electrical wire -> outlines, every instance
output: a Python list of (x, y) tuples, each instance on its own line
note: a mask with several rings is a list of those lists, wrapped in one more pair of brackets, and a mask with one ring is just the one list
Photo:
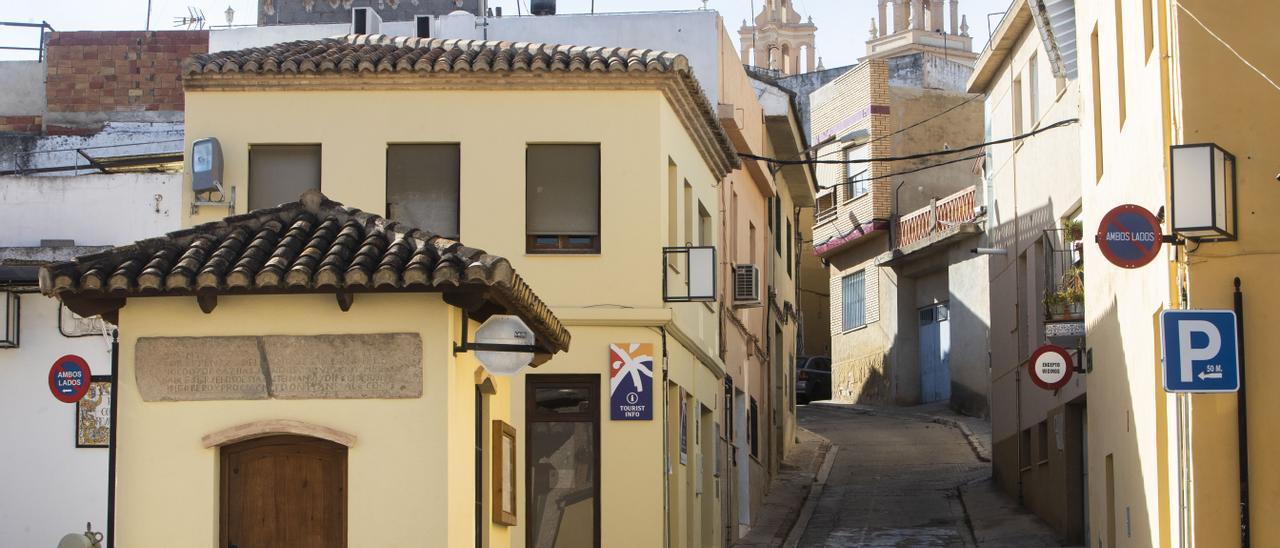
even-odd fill
[(953, 159), (911, 169), (878, 176), (843, 182), (826, 188), (835, 188), (870, 181), (915, 173), (926, 170), (967, 161), (983, 158), (986, 154), (977, 154), (969, 156)]
[(912, 160), (983, 149), (988, 146), (1012, 142), (1028, 138), (1049, 130), (1074, 124), (1079, 122), (1078, 117), (1059, 121), (1027, 133), (1006, 138), (976, 144), (954, 149), (921, 153), (904, 156), (862, 159), (828, 160), (813, 159), (809, 160), (785, 160), (739, 152), (738, 155), (743, 158), (764, 161), (780, 165), (847, 164)]
[[(942, 111), (917, 122), (888, 134), (878, 137), (869, 141), (863, 145), (871, 144), (907, 131), (941, 117), (977, 99), (984, 97), (982, 94), (975, 94), (965, 100)], [(817, 159), (840, 153), (843, 149), (837, 149), (814, 157)]]

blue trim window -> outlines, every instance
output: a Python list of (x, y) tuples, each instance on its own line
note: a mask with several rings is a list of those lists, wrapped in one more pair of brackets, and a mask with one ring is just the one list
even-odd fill
[(866, 320), (865, 269), (843, 277), (841, 290), (842, 300), (842, 329), (846, 331), (865, 326)]

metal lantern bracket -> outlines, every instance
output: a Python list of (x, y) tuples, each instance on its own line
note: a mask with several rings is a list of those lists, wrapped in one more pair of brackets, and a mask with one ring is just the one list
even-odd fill
[[(718, 278), (715, 274), (716, 256), (716, 250), (714, 246), (684, 246), (680, 247), (663, 247), (662, 285), (663, 297), (664, 302), (715, 302), (718, 290)], [(690, 261), (686, 260), (685, 276), (686, 294), (682, 296), (669, 294), (669, 269), (667, 265), (670, 257), (683, 254), (687, 258), (691, 257), (691, 252), (709, 252), (710, 252), (711, 269), (710, 273), (711, 281), (708, 294), (704, 295), (693, 296), (688, 294), (693, 288), (693, 270)]]
[(544, 352), (534, 345), (525, 345), (503, 344), (469, 342), (469, 325), (470, 321), (464, 310), (462, 316), (461, 336), (462, 342), (453, 344), (453, 354), (464, 353), (470, 351), (506, 352), (517, 353), (537, 353)]
[(191, 215), (197, 214), (201, 206), (220, 206), (227, 207), (229, 216), (236, 214), (234, 210), (236, 199), (236, 188), (232, 185), (228, 194), (224, 189), (220, 183), (216, 183), (219, 194), (224, 198), (220, 201), (198, 200), (193, 200), (191, 204)]

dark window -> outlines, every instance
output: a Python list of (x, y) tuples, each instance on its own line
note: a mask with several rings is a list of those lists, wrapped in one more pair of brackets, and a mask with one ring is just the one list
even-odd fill
[(792, 227), (790, 218), (787, 218), (786, 223), (786, 231), (785, 233), (787, 241), (786, 247), (787, 251), (787, 254), (784, 258), (787, 265), (787, 272), (788, 276), (793, 276), (793, 257), (794, 253)]
[(534, 548), (559, 546), (570, 539), (582, 539), (573, 546), (600, 545), (599, 377), (595, 375), (528, 375), (526, 379), (527, 424), (526, 457), (526, 493), (529, 516), (526, 528), (526, 546)]
[(773, 208), (773, 215), (772, 224), (774, 235), (775, 251), (777, 255), (781, 256), (782, 252), (782, 242), (781, 205), (780, 199), (774, 197), (771, 201)]
[(758, 405), (756, 400), (753, 396), (750, 400), (748, 423), (748, 440), (750, 447), (750, 452), (753, 457), (759, 458), (759, 438)]
[(459, 223), (460, 193), (460, 146), (456, 144), (393, 144), (387, 146), (386, 169), (387, 218), (426, 230), (457, 240), (460, 236)]
[(321, 145), (251, 145), (249, 152), (249, 177), (248, 206), (250, 210), (270, 208), (289, 202), (296, 202), (305, 191), (320, 188), (321, 176)]
[(600, 154), (599, 144), (537, 144), (527, 146), (526, 165), (526, 221), (527, 251), (531, 253), (598, 253), (600, 249)]

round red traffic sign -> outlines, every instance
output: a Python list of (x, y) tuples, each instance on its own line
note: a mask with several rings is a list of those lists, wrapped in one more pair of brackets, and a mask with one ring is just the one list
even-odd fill
[(1066, 385), (1072, 376), (1073, 366), (1071, 358), (1067, 350), (1055, 345), (1043, 345), (1032, 354), (1028, 362), (1028, 369), (1032, 382), (1041, 388), (1047, 390), (1057, 390)]
[(82, 358), (75, 355), (65, 355), (55, 361), (50, 371), (48, 379), (50, 389), (55, 398), (66, 403), (75, 403), (85, 396), (88, 391), (92, 376), (88, 363)]
[(1159, 220), (1145, 208), (1131, 204), (1125, 204), (1114, 208), (1104, 215), (1098, 229), (1096, 240), (1104, 257), (1112, 263), (1123, 268), (1138, 268), (1151, 262), (1159, 253), (1162, 242), (1162, 228)]

